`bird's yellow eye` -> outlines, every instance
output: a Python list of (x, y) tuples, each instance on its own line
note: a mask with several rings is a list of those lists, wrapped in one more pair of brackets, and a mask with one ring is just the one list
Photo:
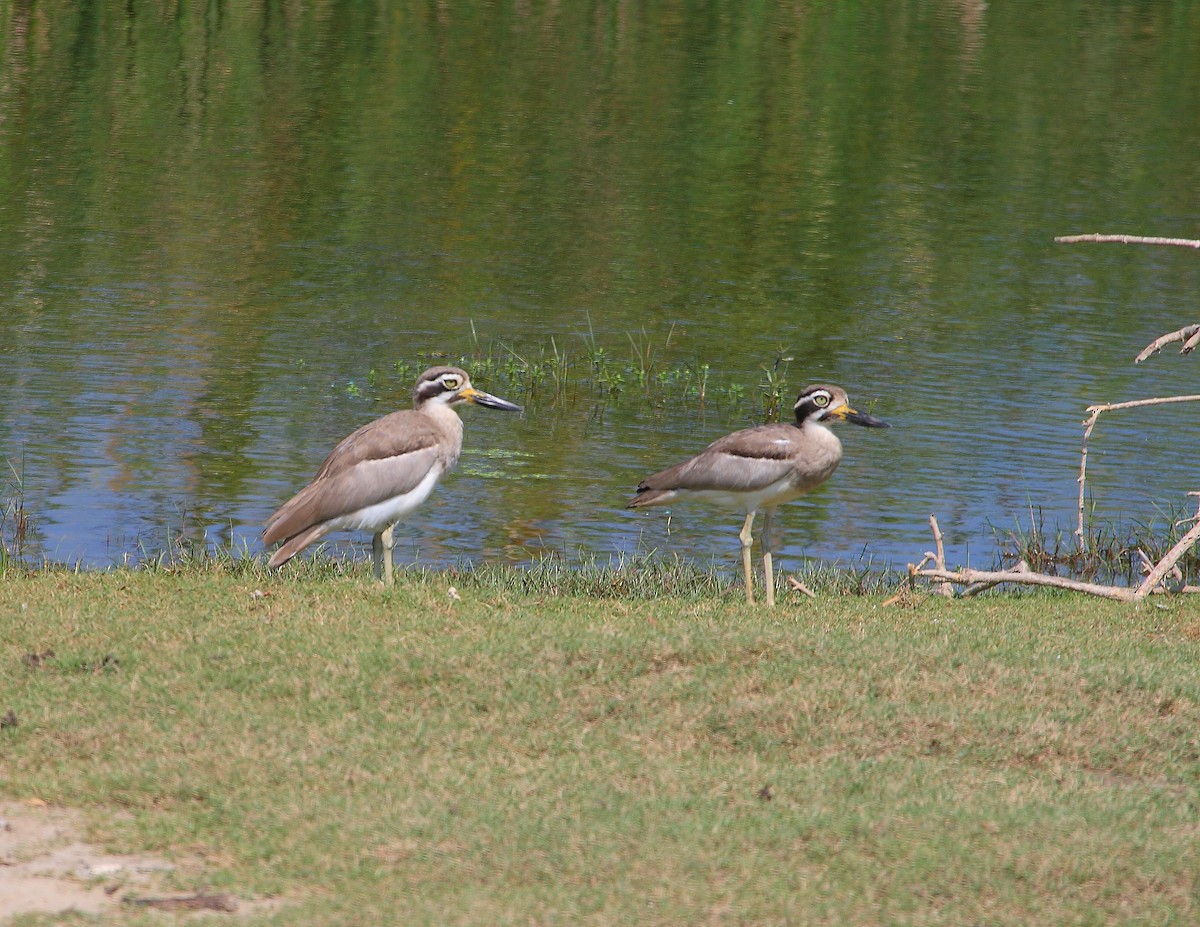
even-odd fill
[(448, 390), (457, 390), (461, 385), (461, 380), (458, 376), (452, 375), (445, 375), (442, 379), (443, 386)]
[(814, 395), (814, 401), (817, 406), (823, 408), (828, 406), (830, 401), (830, 396), (826, 393), (818, 393)]

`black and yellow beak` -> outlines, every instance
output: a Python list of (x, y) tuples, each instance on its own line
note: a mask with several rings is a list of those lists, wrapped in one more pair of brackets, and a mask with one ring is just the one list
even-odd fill
[(516, 404), (477, 389), (472, 386), (468, 386), (458, 393), (455, 400), (461, 400), (488, 408), (509, 411), (522, 412), (523, 408)]
[(825, 418), (840, 421), (847, 421), (864, 427), (889, 428), (890, 424), (869, 414), (861, 412), (847, 405), (842, 406), (828, 413)]

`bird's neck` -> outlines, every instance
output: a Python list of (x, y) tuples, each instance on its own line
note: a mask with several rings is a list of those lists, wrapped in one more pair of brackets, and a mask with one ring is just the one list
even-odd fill
[(822, 422), (811, 418), (806, 418), (794, 424), (810, 439), (833, 448), (842, 449), (840, 440), (833, 430)]
[(448, 445), (452, 452), (452, 456), (456, 461), (461, 449), (463, 438), (463, 423), (457, 412), (447, 404), (440, 402), (428, 402), (420, 406), (418, 410), (432, 421), (448, 437)]

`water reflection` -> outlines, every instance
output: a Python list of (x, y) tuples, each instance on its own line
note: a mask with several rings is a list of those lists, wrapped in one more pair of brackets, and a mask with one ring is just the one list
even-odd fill
[[(991, 524), (1007, 526), (1032, 508), (1072, 527), (1081, 420), (1088, 403), (1194, 391), (1195, 363), (1167, 356), (1135, 369), (1129, 360), (1151, 338), (1186, 321), (1199, 270), (1191, 253), (1052, 244), (1053, 234), (1091, 229), (1193, 235), (1200, 194), (1189, 159), (1200, 131), (1200, 11), (1192, 2), (1082, 10), (966, 3), (750, 10), (689, 5), (455, 9), (399, 3), (347, 8), (272, 2), (212, 13), (137, 1), (118, 11), (14, 2), (0, 16), (0, 449), (20, 473), (42, 554), (101, 566), (180, 530), (254, 548), (261, 519), (309, 478), (330, 446), (365, 420), (406, 404), (412, 381), (394, 370), (440, 353), (604, 351), (623, 360), (652, 344), (659, 367), (708, 364), (717, 382), (742, 387), (744, 400), (705, 404), (624, 384), (614, 397), (512, 396), (530, 411), (515, 424), (468, 415), (464, 471), (448, 480), (408, 529), (422, 561), (661, 548), (732, 560), (728, 518), (709, 512), (632, 516), (621, 505), (640, 477), (760, 418), (763, 368), (788, 355), (788, 399), (813, 380), (836, 381), (895, 425), (882, 443), (844, 437), (848, 455), (831, 483), (782, 519), (784, 556), (909, 561), (927, 546), (925, 520), (936, 511), (955, 555), (985, 555)], [(1195, 409), (1183, 407), (1105, 421), (1092, 447), (1097, 517), (1145, 519), (1194, 488)]]

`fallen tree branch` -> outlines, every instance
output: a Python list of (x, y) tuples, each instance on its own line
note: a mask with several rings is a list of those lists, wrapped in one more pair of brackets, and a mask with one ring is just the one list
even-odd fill
[[(1111, 597), (1139, 599), (1159, 589), (1160, 583), (1170, 573), (1182, 583), (1182, 573), (1175, 564), (1200, 538), (1200, 512), (1198, 512), (1194, 525), (1159, 562), (1148, 569), (1146, 579), (1134, 590), (1118, 590), (1112, 586), (1112, 591), (1125, 593)], [(1084, 551), (1084, 516), (1087, 443), (1101, 412), (1141, 406), (1200, 400), (1199, 395), (1169, 397), (1093, 406), (1088, 408), (1089, 417), (1085, 420), (1079, 476), (1078, 515), (1077, 534), (1080, 552)], [(1176, 246), (1200, 249), (1200, 239), (1171, 238), (1167, 237), (1105, 234), (1083, 234), (1054, 237), (1057, 243), (1103, 242)], [(1135, 357), (1135, 363), (1140, 363), (1161, 350), (1166, 345), (1182, 341), (1181, 354), (1188, 354), (1200, 345), (1200, 323), (1185, 326), (1156, 338)], [(910, 586), (913, 581), (914, 566), (910, 565)], [(1139, 550), (1142, 559), (1149, 565), (1148, 557)], [(1034, 574), (1022, 574), (1030, 583)], [(1183, 586), (1183, 591), (1196, 591), (1194, 587)]]
[(1200, 593), (1200, 586), (1184, 586), (1173, 590), (1161, 589), (1156, 586), (1144, 593), (1127, 587), (1102, 585), (1021, 570), (986, 571), (964, 568), (955, 571), (932, 569), (918, 569), (910, 563), (910, 577), (949, 582), (967, 587), (962, 596), (984, 591), (982, 587), (976, 590), (975, 585), (991, 588), (1004, 583), (1044, 586), (1085, 593), (1124, 602), (1136, 602), (1146, 595), (1157, 592)]
[(1134, 591), (1126, 588), (1089, 583), (1045, 574), (1017, 570), (987, 571), (964, 568), (954, 571), (935, 569), (919, 569), (910, 564), (910, 575), (922, 578), (945, 581), (965, 586), (976, 584), (987, 584), (991, 587), (1004, 583), (1045, 586), (1081, 592), (1122, 601), (1134, 601)]
[[(992, 582), (977, 582), (965, 587), (962, 593), (962, 597), (970, 597), (991, 589), (1000, 584), (999, 582)], [(1024, 560), (1020, 560), (1009, 572), (1014, 573), (1023, 574), (1029, 572), (1028, 564)], [(951, 584), (946, 583), (947, 586)]]
[(1187, 493), (1187, 495), (1197, 498), (1197, 514), (1193, 516), (1177, 521), (1175, 526), (1179, 526), (1194, 522), (1200, 522), (1200, 491), (1192, 491)]
[[(940, 582), (943, 589), (955, 584), (965, 587), (962, 596), (970, 596), (1004, 583), (1045, 586), (1080, 592), (1124, 602), (1137, 602), (1147, 595), (1160, 592), (1200, 593), (1200, 586), (1182, 585), (1174, 589), (1168, 589), (1160, 585), (1164, 577), (1174, 570), (1178, 573), (1175, 565), (1200, 538), (1200, 515), (1194, 525), (1149, 571), (1145, 580), (1136, 588), (1094, 583), (1030, 571), (1023, 560), (1010, 570), (987, 571), (963, 568), (953, 571), (946, 569), (943, 555), (927, 552), (918, 564), (908, 564), (909, 586), (914, 589), (917, 577)], [(931, 525), (935, 534), (935, 543), (941, 539), (936, 520), (931, 515)], [(936, 564), (932, 569), (925, 566), (931, 561)]]

